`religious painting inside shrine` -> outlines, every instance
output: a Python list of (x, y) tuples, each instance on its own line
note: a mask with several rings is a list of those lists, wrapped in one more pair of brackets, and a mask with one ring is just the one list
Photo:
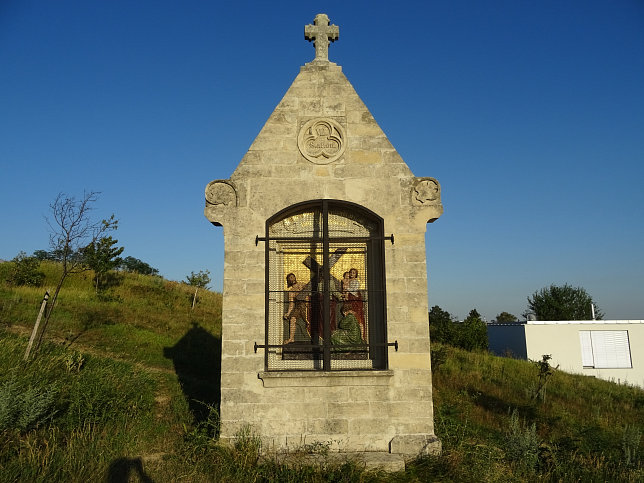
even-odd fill
[(296, 205), (279, 213), (268, 220), (266, 232), (266, 330), (265, 363), (267, 370), (325, 370), (386, 369), (386, 344), (383, 223), (381, 218), (362, 207), (349, 203), (331, 200), (320, 200), (314, 202)]

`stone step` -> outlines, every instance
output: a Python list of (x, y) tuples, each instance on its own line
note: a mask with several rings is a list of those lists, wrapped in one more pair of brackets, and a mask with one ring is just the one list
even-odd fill
[(352, 462), (359, 466), (369, 470), (377, 470), (389, 472), (405, 471), (405, 461), (402, 454), (394, 454), (386, 452), (329, 452), (327, 453), (279, 453), (268, 456), (264, 456), (265, 459), (274, 459), (281, 464), (286, 464), (290, 466), (318, 466), (322, 467), (335, 466), (339, 466), (347, 462)]

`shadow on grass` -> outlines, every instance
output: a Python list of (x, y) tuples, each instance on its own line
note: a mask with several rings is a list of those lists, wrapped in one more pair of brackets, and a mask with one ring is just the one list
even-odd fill
[(490, 412), (500, 415), (508, 415), (512, 409), (517, 409), (522, 417), (526, 418), (531, 421), (535, 420), (537, 416), (537, 411), (535, 406), (532, 402), (520, 404), (508, 401), (470, 387), (468, 387), (467, 392), (472, 401), (477, 405)]
[(182, 389), (189, 403), (189, 408), (194, 417), (195, 423), (206, 421), (210, 412), (209, 407), (213, 407), (219, 410), (220, 400), (221, 360), (221, 339), (214, 336), (195, 322), (190, 329), (173, 347), (164, 347), (164, 357), (172, 360)]
[[(143, 464), (141, 458), (120, 458), (111, 463), (108, 471), (107, 480), (106, 478), (107, 483), (126, 483), (132, 481), (140, 481), (146, 483), (152, 483), (153, 481), (145, 472), (143, 469)], [(136, 480), (132, 478), (136, 476)]]

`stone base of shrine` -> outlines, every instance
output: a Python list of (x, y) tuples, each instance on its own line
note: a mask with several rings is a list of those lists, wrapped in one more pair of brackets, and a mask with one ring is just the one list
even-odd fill
[(405, 460), (410, 460), (420, 456), (435, 455), (440, 455), (442, 450), (442, 445), (440, 440), (434, 435), (416, 434), (410, 435), (399, 435), (394, 437), (389, 444), (389, 449), (391, 454), (398, 454), (404, 456)]
[(263, 455), (263, 460), (273, 460), (281, 464), (286, 464), (290, 466), (314, 466), (324, 468), (339, 466), (345, 463), (350, 462), (368, 470), (377, 470), (389, 472), (405, 471), (405, 463), (422, 456), (433, 455), (439, 455), (442, 449), (440, 440), (432, 435), (402, 435), (394, 437), (390, 444), (390, 452), (369, 451), (365, 452), (322, 452), (318, 453), (292, 452), (279, 452), (267, 453)]
[(312, 454), (292, 453), (276, 453), (263, 456), (264, 461), (273, 460), (281, 464), (285, 464), (292, 467), (305, 466), (311, 466), (323, 468), (328, 468), (337, 467), (349, 462), (367, 470), (376, 470), (388, 472), (396, 472), (405, 470), (405, 458), (401, 455), (382, 452), (330, 452), (328, 453), (316, 453)]

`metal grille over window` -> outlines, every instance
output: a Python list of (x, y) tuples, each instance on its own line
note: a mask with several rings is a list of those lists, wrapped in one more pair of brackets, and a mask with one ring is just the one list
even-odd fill
[(386, 369), (387, 345), (386, 341), (384, 273), (384, 240), (382, 219), (362, 207), (334, 200), (320, 200), (312, 203), (297, 205), (277, 214), (267, 222), (266, 245), (266, 337), (264, 346), (266, 370), (339, 370)]

